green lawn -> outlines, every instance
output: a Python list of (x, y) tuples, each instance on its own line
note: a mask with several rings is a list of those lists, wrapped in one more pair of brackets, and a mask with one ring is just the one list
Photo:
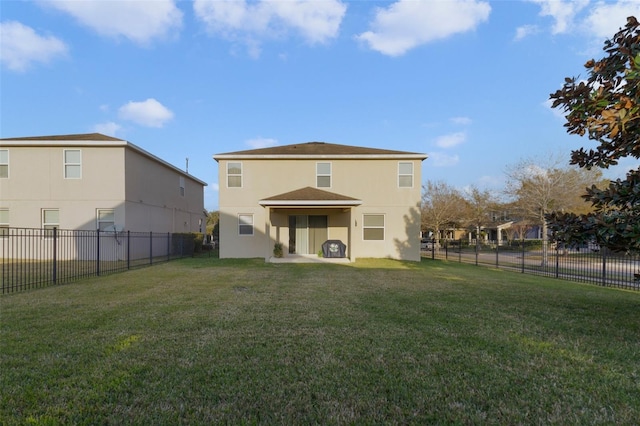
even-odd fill
[(226, 260), (206, 257), (175, 261), (148, 268), (0, 297), (0, 424), (353, 424), (613, 424), (633, 424), (640, 420), (640, 294), (454, 263), (426, 260), (420, 263), (362, 259), (351, 265), (305, 264), (266, 264), (261, 260)]

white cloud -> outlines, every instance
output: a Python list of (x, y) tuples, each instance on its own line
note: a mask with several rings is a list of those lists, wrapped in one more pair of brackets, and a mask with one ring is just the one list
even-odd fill
[(454, 124), (466, 126), (471, 124), (472, 122), (471, 118), (467, 117), (461, 117), (453, 117), (449, 120)]
[(153, 39), (164, 38), (181, 28), (183, 14), (172, 0), (126, 1), (74, 1), (51, 1), (43, 2), (48, 6), (64, 12), (74, 17), (79, 23), (92, 29), (103, 36), (114, 37), (124, 37), (139, 45), (148, 45)]
[(450, 155), (440, 152), (432, 152), (428, 154), (428, 158), (434, 167), (450, 167), (456, 165), (459, 161), (459, 155)]
[(636, 0), (624, 0), (613, 3), (598, 2), (589, 12), (588, 16), (585, 20), (584, 27), (601, 41), (610, 38), (622, 27), (626, 25), (626, 18), (630, 16), (634, 16), (640, 20), (640, 3)]
[[(627, 16), (640, 16), (640, 2), (636, 0), (621, 0), (608, 2), (600, 1), (590, 4), (588, 0), (529, 0), (541, 6), (540, 16), (550, 16), (554, 21), (551, 32), (555, 34), (568, 33), (579, 30), (584, 34), (590, 35), (600, 43), (606, 39), (611, 38), (619, 29), (625, 25)], [(519, 27), (516, 37), (518, 39), (530, 34), (529, 28), (534, 28), (531, 26)]]
[(252, 148), (256, 149), (263, 148), (271, 147), (277, 145), (278, 141), (276, 139), (268, 138), (256, 138), (245, 141), (246, 144)]
[(141, 102), (135, 102), (131, 101), (119, 108), (119, 116), (123, 119), (125, 119), (147, 127), (161, 127), (174, 116), (172, 112), (155, 99), (151, 98)]
[(416, 47), (439, 39), (443, 39), (456, 34), (474, 30), (481, 23), (488, 20), (491, 8), (488, 2), (476, 0), (460, 0), (424, 2), (409, 0), (400, 0), (386, 8), (378, 8), (374, 21), (370, 25), (370, 30), (358, 35), (357, 39), (364, 42), (372, 49), (390, 56), (399, 56)]
[(441, 136), (437, 139), (435, 143), (437, 147), (444, 148), (449, 148), (454, 147), (463, 143), (466, 139), (466, 135), (463, 131)]
[(116, 123), (112, 122), (107, 122), (103, 123), (95, 124), (94, 129), (95, 132), (104, 134), (110, 136), (116, 136), (116, 134), (122, 127)]
[(573, 21), (577, 13), (587, 6), (590, 0), (530, 0), (533, 2), (541, 6), (540, 16), (549, 16), (553, 18), (555, 22), (552, 28), (552, 33), (557, 34), (564, 33), (572, 29), (573, 25)]
[(197, 18), (203, 22), (210, 33), (218, 35), (234, 41), (240, 41), (248, 45), (252, 57), (260, 53), (260, 40), (267, 38), (275, 38), (284, 36), (290, 31), (298, 32), (308, 43), (324, 43), (333, 38), (337, 37), (341, 23), (346, 11), (347, 6), (338, 0), (315, 1), (311, 0), (285, 1), (268, 1), (262, 0), (250, 3), (245, 0), (196, 0), (194, 4), (194, 11)]
[(516, 34), (514, 38), (515, 42), (523, 39), (533, 34), (535, 34), (539, 32), (539, 28), (535, 25), (523, 25), (525, 26), (518, 27), (516, 30)]
[(321, 2), (315, 1), (274, 1), (268, 3), (273, 10), (273, 15), (279, 18), (285, 25), (293, 28), (302, 34), (305, 39), (312, 43), (323, 43), (332, 38), (336, 37), (339, 31), (340, 25), (345, 14), (347, 6), (339, 1), (325, 1)]
[(34, 29), (15, 21), (7, 21), (0, 23), (0, 62), (9, 69), (13, 71), (24, 71), (28, 69), (30, 65), (36, 62), (47, 63), (57, 57), (66, 55), (68, 50), (66, 44), (58, 38), (51, 36), (43, 36), (36, 33)]

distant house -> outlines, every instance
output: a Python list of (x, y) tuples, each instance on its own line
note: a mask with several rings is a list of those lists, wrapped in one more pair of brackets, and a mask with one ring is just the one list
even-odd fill
[(427, 158), (426, 154), (314, 142), (217, 154), (213, 157), (219, 164), (220, 254), (221, 258), (241, 258), (264, 257), (266, 261), (274, 257), (274, 245), (282, 244), (284, 257), (317, 256), (326, 240), (338, 240), (346, 245), (345, 256), (352, 260), (358, 257), (389, 258), (418, 261), (420, 257), (421, 162)]
[(10, 138), (0, 139), (0, 227), (89, 230), (120, 230), (166, 232), (170, 233), (197, 232), (204, 228), (204, 182), (194, 177), (127, 141), (95, 133), (86, 134)]

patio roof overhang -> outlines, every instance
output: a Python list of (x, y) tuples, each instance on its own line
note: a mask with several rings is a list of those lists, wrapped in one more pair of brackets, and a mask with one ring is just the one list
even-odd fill
[(349, 208), (361, 205), (362, 200), (310, 187), (306, 187), (300, 189), (263, 199), (258, 202), (262, 207), (271, 207), (292, 208), (296, 207), (313, 208), (320, 208), (324, 207), (335, 208)]

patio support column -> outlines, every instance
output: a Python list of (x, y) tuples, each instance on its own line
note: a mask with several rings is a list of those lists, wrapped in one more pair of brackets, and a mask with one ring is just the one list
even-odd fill
[(265, 240), (265, 262), (268, 262), (272, 255), (273, 245), (270, 232), (271, 232), (270, 226), (271, 220), (271, 209), (269, 206), (265, 206), (265, 222), (264, 226)]
[(353, 241), (354, 229), (355, 223), (354, 225), (353, 208), (349, 208), (349, 215), (348, 238), (348, 256), (351, 262), (354, 262), (356, 258), (354, 252)]

